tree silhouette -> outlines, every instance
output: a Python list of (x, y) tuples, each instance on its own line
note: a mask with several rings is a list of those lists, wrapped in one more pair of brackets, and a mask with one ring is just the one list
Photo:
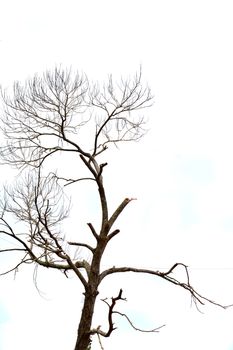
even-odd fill
[[(111, 76), (104, 85), (90, 83), (85, 75), (81, 75), (70, 70), (56, 68), (40, 76), (36, 75), (23, 84), (15, 82), (12, 94), (2, 90), (2, 97), (4, 105), (4, 115), (2, 119), (2, 129), (6, 142), (0, 153), (3, 162), (19, 170), (19, 178), (14, 186), (5, 186), (1, 206), (1, 223), (0, 232), (2, 237), (7, 236), (11, 243), (10, 247), (4, 246), (0, 252), (20, 253), (20, 257), (17, 265), (1, 273), (4, 275), (18, 269), (20, 265), (31, 263), (48, 268), (59, 270), (68, 277), (70, 272), (76, 275), (83, 287), (84, 301), (79, 323), (75, 350), (85, 350), (90, 348), (92, 336), (109, 337), (114, 330), (113, 315), (117, 313), (125, 317), (133, 327), (137, 329), (126, 315), (115, 310), (116, 302), (123, 299), (123, 290), (109, 301), (103, 300), (108, 305), (108, 329), (104, 332), (100, 326), (93, 328), (92, 322), (99, 284), (110, 275), (129, 272), (154, 275), (186, 290), (197, 305), (208, 302), (220, 305), (198, 293), (191, 285), (187, 266), (182, 263), (176, 263), (166, 272), (124, 266), (101, 269), (101, 262), (108, 244), (120, 231), (115, 225), (120, 215), (133, 198), (124, 198), (114, 211), (109, 213), (109, 199), (106, 194), (104, 182), (104, 170), (107, 164), (105, 151), (113, 145), (141, 139), (145, 132), (145, 121), (141, 114), (142, 109), (152, 106), (152, 96), (149, 88), (142, 83), (141, 70), (133, 77), (115, 83)], [(62, 230), (63, 220), (69, 216), (69, 201), (65, 192), (66, 186), (74, 186), (83, 181), (95, 183), (93, 190), (98, 193), (100, 208), (100, 227), (91, 221), (87, 224), (95, 243), (91, 244), (68, 239), (68, 234)], [(72, 154), (72, 160), (69, 166), (70, 176), (64, 175), (64, 167), (57, 160), (57, 156), (65, 161), (66, 156)], [(172, 273), (179, 267), (183, 268), (186, 275), (185, 282), (177, 280)], [(80, 252), (86, 250), (90, 253), (90, 260), (80, 258)], [(51, 171), (51, 163), (56, 165), (56, 171)], [(158, 331), (157, 328), (150, 331)]]

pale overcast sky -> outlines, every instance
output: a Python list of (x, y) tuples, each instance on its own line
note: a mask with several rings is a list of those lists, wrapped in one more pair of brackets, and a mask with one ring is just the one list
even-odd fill
[[(143, 0), (112, 0), (86, 1), (72, 0), (1, 0), (0, 5), (0, 84), (9, 87), (14, 80), (22, 80), (34, 74), (59, 64), (76, 68), (87, 73), (91, 79), (104, 80), (110, 72), (117, 77), (132, 74), (142, 65), (144, 77), (155, 95), (155, 105), (147, 112), (150, 132), (140, 142), (105, 155), (109, 164), (106, 173), (106, 184), (111, 194), (112, 203), (116, 204), (125, 197), (137, 197), (137, 201), (131, 203), (119, 221), (120, 235), (109, 248), (105, 262), (109, 266), (126, 264), (154, 268), (168, 268), (177, 261), (189, 265), (192, 284), (203, 294), (223, 304), (233, 303), (233, 127), (233, 2), (223, 0)], [(204, 314), (198, 313), (194, 307), (190, 307), (189, 294), (156, 278), (129, 274), (111, 279), (101, 287), (101, 297), (115, 296), (122, 287), (128, 302), (118, 306), (129, 314), (138, 327), (149, 328), (166, 324), (159, 334), (143, 334), (132, 330), (125, 321), (118, 319), (118, 328), (110, 339), (103, 341), (105, 350), (131, 349), (185, 350), (190, 349), (233, 350), (233, 309), (223, 310), (213, 306), (202, 307)], [(82, 302), (82, 290), (75, 278), (68, 280), (62, 275), (41, 270), (37, 279), (44, 298), (39, 295), (34, 285), (31, 269), (22, 268), (16, 279), (11, 276), (0, 278), (0, 350), (40, 350), (73, 350)], [(88, 209), (83, 209), (83, 225), (96, 214), (87, 199)], [(95, 324), (105, 324), (104, 306), (98, 306)], [(101, 349), (95, 339), (92, 350)], [(9, 177), (6, 168), (2, 179)]]

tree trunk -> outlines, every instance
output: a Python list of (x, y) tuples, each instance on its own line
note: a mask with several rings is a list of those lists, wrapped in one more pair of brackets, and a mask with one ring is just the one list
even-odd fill
[(94, 309), (96, 297), (98, 293), (97, 290), (97, 286), (94, 291), (92, 288), (87, 288), (87, 290), (85, 293), (85, 297), (84, 304), (80, 321), (78, 331), (77, 341), (74, 350), (87, 350), (90, 343), (91, 342), (90, 333)]
[(98, 241), (97, 246), (93, 255), (93, 257), (88, 280), (88, 284), (85, 290), (85, 295), (84, 304), (79, 325), (78, 332), (77, 341), (74, 350), (88, 350), (88, 346), (90, 345), (91, 341), (91, 335), (90, 333), (92, 324), (92, 320), (94, 312), (94, 308), (96, 300), (98, 293), (99, 280), (100, 266), (101, 259), (107, 243), (107, 238), (103, 238)]

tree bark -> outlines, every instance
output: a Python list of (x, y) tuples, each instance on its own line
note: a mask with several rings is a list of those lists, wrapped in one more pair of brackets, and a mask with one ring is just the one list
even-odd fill
[(88, 346), (90, 345), (91, 341), (91, 332), (92, 320), (94, 312), (95, 301), (98, 294), (98, 288), (100, 281), (100, 264), (103, 253), (106, 247), (108, 241), (105, 236), (99, 239), (99, 240), (94, 252), (89, 275), (88, 282), (84, 295), (85, 295), (84, 304), (82, 311), (81, 317), (78, 330), (78, 334), (76, 344), (74, 350), (88, 350)]
[(97, 288), (96, 291), (92, 291), (87, 288), (87, 290), (85, 294), (85, 297), (84, 304), (80, 321), (78, 330), (78, 334), (76, 343), (75, 348), (74, 350), (87, 350), (91, 342), (91, 335), (90, 333), (95, 303), (96, 297), (98, 293)]

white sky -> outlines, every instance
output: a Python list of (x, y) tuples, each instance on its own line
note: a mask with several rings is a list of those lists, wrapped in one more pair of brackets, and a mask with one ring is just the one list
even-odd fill
[[(16, 79), (20, 80), (58, 64), (69, 65), (87, 73), (93, 79), (103, 80), (110, 72), (117, 76), (133, 73), (142, 64), (144, 75), (155, 96), (155, 105), (148, 111), (150, 132), (141, 142), (107, 154), (109, 167), (106, 171), (106, 184), (111, 194), (111, 203), (116, 204), (127, 196), (138, 197), (125, 211), (118, 223), (122, 233), (109, 248), (105, 262), (111, 266), (127, 264), (155, 268), (169, 268), (174, 262), (183, 262), (189, 265), (193, 284), (202, 294), (224, 304), (233, 303), (233, 263), (232, 258), (233, 230), (233, 142), (232, 131), (233, 102), (233, 1), (198, 0), (194, 1), (180, 0), (109, 1), (49, 0), (1, 0), (0, 8), (0, 83), (7, 87)], [(122, 287), (128, 302), (120, 307), (131, 316), (136, 325), (149, 328), (166, 324), (159, 334), (142, 334), (131, 330), (127, 323), (119, 320), (119, 328), (110, 339), (104, 342), (104, 350), (129, 349), (190, 349), (233, 350), (233, 308), (225, 311), (212, 306), (203, 308), (204, 314), (200, 314), (192, 307), (187, 293), (157, 279), (129, 274), (112, 279), (101, 286), (101, 297), (115, 296)], [(45, 300), (39, 296), (33, 284), (31, 270), (24, 268), (14, 281), (12, 276), (0, 279), (0, 350), (30, 349), (73, 350), (82, 302), (80, 287), (75, 279), (67, 280), (60, 274), (39, 270), (38, 285), (45, 294)], [(104, 324), (104, 308), (98, 307), (96, 324)], [(88, 210), (83, 209), (83, 224), (90, 220)], [(91, 204), (86, 202), (94, 216)], [(93, 350), (100, 349), (95, 342)], [(10, 175), (5, 172), (5, 179)]]

